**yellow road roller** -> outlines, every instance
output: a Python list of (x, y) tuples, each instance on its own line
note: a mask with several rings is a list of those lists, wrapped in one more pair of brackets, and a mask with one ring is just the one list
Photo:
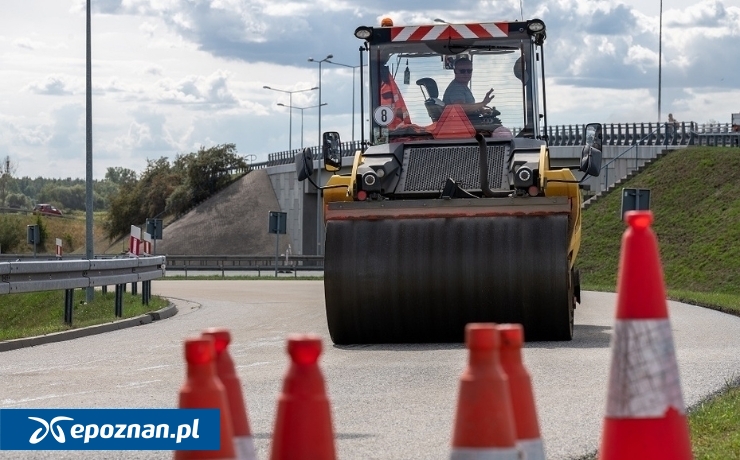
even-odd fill
[[(580, 244), (582, 198), (579, 184), (588, 176), (598, 176), (601, 162), (602, 126), (597, 123), (586, 125), (580, 163), (571, 169), (584, 173), (578, 181), (570, 168), (556, 169), (550, 166), (547, 132), (544, 43), (547, 29), (541, 19), (531, 21), (397, 26), (386, 20), (380, 27), (358, 26), (354, 35), (362, 41), (368, 64), (362, 63), (361, 75), (369, 79), (370, 130), (362, 148), (345, 165), (338, 132), (322, 133), (324, 169), (333, 173), (323, 188), (325, 232), (325, 300), (329, 332), (335, 344), (463, 342), (464, 326), (470, 322), (522, 323), (527, 341), (570, 340), (573, 336), (574, 307), (580, 300), (580, 282), (575, 264)], [(312, 179), (313, 163), (309, 149), (295, 156), (298, 180)]]

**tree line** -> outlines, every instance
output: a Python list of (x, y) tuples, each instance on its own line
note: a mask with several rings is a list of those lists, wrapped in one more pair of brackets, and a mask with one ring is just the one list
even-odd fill
[[(167, 157), (147, 161), (147, 168), (140, 174), (130, 169), (121, 167), (108, 167), (103, 180), (93, 180), (93, 208), (97, 211), (107, 211), (103, 225), (108, 239), (113, 240), (129, 233), (131, 225), (141, 225), (149, 218), (171, 215), (178, 216), (250, 171), (249, 166), (237, 152), (235, 144), (222, 144), (207, 148), (202, 147), (196, 152), (177, 155), (171, 163)], [(0, 168), (0, 206), (27, 209), (38, 203), (49, 203), (65, 211), (86, 210), (86, 184), (84, 179), (52, 179), (23, 177), (13, 178), (15, 167), (7, 156)]]

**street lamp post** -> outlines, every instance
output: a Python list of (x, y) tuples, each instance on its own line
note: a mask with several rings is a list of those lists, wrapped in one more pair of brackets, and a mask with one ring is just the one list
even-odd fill
[[(284, 90), (273, 88), (269, 86), (263, 86), (263, 89), (267, 89), (270, 90), (289, 94), (289, 103), (288, 107), (292, 107), (292, 94), (295, 93), (315, 90), (319, 87), (308, 88), (299, 90)], [(291, 108), (289, 118), (289, 147), (288, 151), (292, 151), (292, 110)]]
[[(318, 120), (318, 149), (317, 156), (318, 160), (317, 177), (317, 185), (321, 187), (321, 145), (322, 141), (321, 124), (321, 112), (322, 98), (321, 79), (322, 75), (321, 68), (323, 62), (327, 62), (334, 57), (331, 53), (324, 58), (317, 61), (310, 57), (307, 62), (314, 62), (319, 64), (319, 83), (318, 87), (319, 95)], [(317, 198), (316, 215), (317, 225), (316, 229), (317, 233), (317, 255), (321, 255), (321, 238), (322, 234), (321, 229), (321, 191), (319, 187), (317, 190)]]
[[(286, 105), (281, 103), (277, 103), (278, 106), (287, 107), (300, 110), (301, 112), (301, 151), (303, 148), (303, 138), (304, 138), (303, 134), (304, 130), (303, 131), (304, 110), (319, 107), (319, 105), (315, 105), (307, 107), (289, 106)], [(322, 103), (321, 106), (325, 106), (329, 104), (328, 103)]]
[(353, 66), (336, 62), (330, 61), (326, 61), (328, 63), (349, 68), (351, 68), (353, 72), (352, 98), (352, 141), (355, 142), (355, 70), (361, 66)]
[(662, 0), (660, 1), (659, 38), (659, 54), (658, 71), (659, 75), (658, 90), (658, 126), (660, 127), (662, 121), (661, 116), (661, 106), (662, 66), (662, 16), (663, 4)]

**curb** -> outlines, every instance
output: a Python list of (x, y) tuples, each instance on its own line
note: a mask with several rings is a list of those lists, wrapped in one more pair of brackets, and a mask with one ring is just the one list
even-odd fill
[(117, 330), (151, 323), (151, 322), (169, 318), (177, 314), (178, 308), (171, 302), (168, 306), (157, 311), (118, 321), (59, 332), (51, 333), (46, 335), (8, 340), (0, 342), (0, 352), (9, 351), (23, 348), (75, 339), (77, 338), (100, 334)]

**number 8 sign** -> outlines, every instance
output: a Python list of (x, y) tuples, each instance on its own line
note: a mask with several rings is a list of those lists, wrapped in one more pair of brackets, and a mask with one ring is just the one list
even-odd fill
[(393, 120), (395, 116), (391, 106), (384, 105), (376, 108), (374, 112), (374, 120), (378, 125), (383, 126), (388, 126)]

